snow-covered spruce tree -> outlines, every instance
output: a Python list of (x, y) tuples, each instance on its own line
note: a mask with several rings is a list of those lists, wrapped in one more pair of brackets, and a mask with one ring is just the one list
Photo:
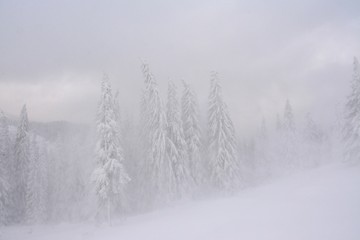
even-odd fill
[(267, 139), (268, 137), (268, 133), (266, 121), (265, 117), (263, 117), (262, 120), (260, 130), (260, 135), (263, 139)]
[(210, 176), (212, 184), (218, 189), (227, 190), (231, 190), (238, 184), (239, 176), (239, 165), (237, 161), (236, 143), (234, 127), (229, 115), (227, 107), (222, 98), (221, 88), (218, 82), (218, 74), (213, 72), (211, 82), (211, 89), (209, 99), (208, 124), (208, 132), (210, 164)]
[(260, 180), (268, 176), (269, 172), (270, 165), (269, 160), (269, 134), (267, 128), (266, 120), (263, 116), (261, 123), (258, 136), (256, 140), (255, 153), (255, 176), (257, 180)]
[(360, 68), (359, 63), (357, 58), (355, 56), (353, 64), (353, 78), (351, 84), (351, 92), (347, 99), (345, 110), (345, 120), (343, 130), (343, 135), (345, 146), (345, 161), (352, 164), (360, 164)]
[(38, 173), (37, 180), (39, 183), (40, 187), (38, 195), (37, 213), (37, 221), (41, 223), (44, 222), (47, 218), (47, 211), (48, 185), (48, 155), (46, 143), (42, 140), (38, 140), (39, 152), (39, 160)]
[(123, 195), (125, 186), (130, 180), (130, 179), (123, 165), (123, 154), (118, 133), (118, 128), (114, 111), (114, 104), (110, 84), (107, 76), (104, 76), (102, 81), (101, 92), (101, 98), (99, 104), (97, 118), (97, 134), (98, 132), (96, 150), (97, 166), (92, 176), (98, 201), (98, 217), (106, 216), (110, 225), (111, 223), (113, 209), (120, 203), (118, 201), (126, 196), (118, 196)]
[(120, 94), (118, 90), (115, 92), (114, 99), (114, 109), (115, 119), (117, 123), (118, 127), (119, 135), (121, 135), (121, 122), (122, 122), (120, 110), (119, 95)]
[(24, 105), (21, 111), (20, 120), (17, 132), (14, 149), (15, 171), (16, 176), (17, 176), (15, 184), (14, 195), (15, 207), (16, 205), (15, 214), (15, 218), (17, 222), (21, 222), (25, 220), (26, 206), (26, 195), (28, 168), (30, 159), (29, 144), (29, 125), (27, 113), (26, 105)]
[(268, 146), (269, 168), (270, 174), (275, 174), (275, 175), (279, 172), (281, 172), (283, 167), (285, 164), (285, 160), (283, 159), (284, 151), (283, 147), (284, 137), (284, 125), (283, 120), (279, 113), (276, 113), (275, 117), (275, 121), (274, 130), (275, 130), (271, 136), (271, 140), (270, 138), (268, 142)]
[(304, 132), (305, 138), (310, 142), (317, 143), (321, 143), (324, 137), (324, 134), (317, 123), (315, 123), (315, 122), (310, 114), (307, 114), (306, 121), (307, 121)]
[(45, 164), (46, 159), (45, 159), (43, 142), (35, 135), (33, 135), (31, 140), (30, 147), (30, 156), (28, 170), (26, 194), (26, 213), (25, 220), (28, 224), (41, 223), (45, 221), (46, 217), (46, 209), (47, 187), (47, 172)]
[(276, 116), (276, 126), (275, 126), (277, 133), (280, 133), (283, 127), (283, 125), (280, 119), (280, 115), (278, 113)]
[(175, 185), (176, 189), (175, 190), (179, 198), (185, 197), (190, 194), (190, 192), (193, 188), (194, 180), (190, 174), (189, 163), (189, 158), (187, 150), (187, 146), (185, 140), (180, 117), (180, 113), (179, 104), (177, 98), (177, 93), (175, 84), (173, 82), (169, 82), (168, 89), (167, 116), (167, 134), (168, 138), (167, 151), (167, 156), (170, 160), (172, 162), (172, 166), (175, 172), (176, 181)]
[(31, 140), (30, 147), (30, 158), (29, 158), (26, 190), (26, 212), (25, 221), (30, 224), (36, 223), (40, 221), (39, 217), (40, 215), (39, 208), (40, 198), (40, 194), (42, 190), (40, 179), (40, 163), (39, 148), (37, 142), (36, 136), (34, 135)]
[(148, 64), (142, 63), (142, 69), (145, 80), (145, 87), (142, 98), (141, 114), (142, 130), (141, 136), (143, 136), (144, 142), (144, 160), (142, 168), (143, 175), (142, 184), (142, 190), (145, 195), (142, 199), (146, 199), (147, 203), (143, 203), (145, 208), (152, 207), (155, 205), (168, 202), (174, 195), (174, 191), (176, 180), (174, 170), (170, 159), (168, 158), (166, 153), (167, 147), (170, 142), (167, 136), (167, 123), (166, 114), (164, 110), (163, 104), (159, 95), (157, 84), (149, 70)]
[(291, 133), (295, 131), (295, 127), (293, 111), (291, 106), (289, 100), (287, 100), (285, 105), (284, 114), (283, 123), (283, 127), (286, 132)]
[[(129, 172), (129, 166), (129, 162), (131, 162), (135, 160), (132, 158), (127, 159), (126, 153), (127, 155), (128, 151), (123, 148), (128, 147), (125, 143), (128, 139), (124, 139), (127, 137), (124, 133), (127, 129), (126, 130), (123, 128), (125, 124), (123, 123), (125, 122), (124, 118), (124, 114), (121, 110), (120, 103), (120, 93), (117, 89), (114, 95), (114, 113), (117, 126), (118, 137), (122, 151), (122, 155), (124, 160), (122, 164), (125, 168), (127, 172), (127, 174), (131, 176), (131, 182), (130, 180), (131, 185), (134, 180), (135, 175), (131, 175), (131, 172)], [(119, 203), (116, 210), (123, 211), (125, 210), (128, 211), (130, 207), (129, 204), (129, 191), (126, 192), (127, 197), (119, 200)], [(130, 185), (126, 188), (129, 190)], [(122, 195), (124, 194), (126, 193), (122, 193)]]
[(184, 80), (183, 83), (184, 88), (181, 101), (181, 115), (183, 132), (184, 132), (185, 141), (187, 145), (187, 150), (189, 159), (189, 163), (190, 173), (195, 182), (196, 185), (200, 185), (204, 183), (203, 163), (202, 162), (200, 149), (201, 147), (201, 135), (199, 121), (199, 110), (198, 105), (195, 94), (188, 84)]
[(305, 153), (306, 155), (304, 160), (303, 165), (305, 168), (309, 167), (313, 167), (317, 166), (321, 163), (322, 159), (322, 155), (324, 150), (324, 144), (325, 136), (323, 132), (313, 119), (309, 113), (306, 118), (307, 118), (307, 122), (305, 127), (303, 136), (304, 140)]
[(299, 141), (296, 130), (295, 125), (294, 117), (292, 107), (289, 100), (287, 100), (285, 105), (283, 119), (282, 123), (281, 148), (281, 154), (279, 157), (282, 161), (283, 167), (290, 169), (294, 169), (299, 166), (300, 162), (299, 161), (299, 152), (298, 150), (300, 146)]
[(12, 168), (10, 156), (10, 142), (8, 126), (7, 119), (4, 113), (0, 110), (0, 226), (8, 224), (10, 221), (10, 213), (11, 208), (10, 204), (11, 202), (10, 174), (12, 174)]

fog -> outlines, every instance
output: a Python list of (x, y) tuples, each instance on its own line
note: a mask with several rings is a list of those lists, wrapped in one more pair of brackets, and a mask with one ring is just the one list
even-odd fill
[[(353, 0), (283, 1), (279, 0), (261, 1), (92, 1), (14, 1), (0, 0), (0, 174), (0, 236), (3, 227), (6, 236), (18, 239), (26, 237), (26, 229), (38, 224), (40, 234), (44, 225), (62, 223), (120, 227), (129, 218), (142, 223), (141, 216), (168, 209), (174, 212), (167, 217), (180, 216), (175, 206), (190, 204), (184, 211), (199, 210), (195, 206), (218, 199), (232, 198), (233, 207), (245, 212), (244, 196), (252, 198), (256, 204), (249, 206), (261, 217), (260, 209), (268, 204), (261, 187), (290, 176), (309, 176), (316, 183), (322, 176), (330, 182), (318, 185), (323, 190), (318, 192), (311, 185), (290, 180), (295, 185), (279, 183), (269, 190), (269, 194), (278, 192), (277, 186), (289, 192), (299, 183), (304, 189), (296, 200), (300, 210), (302, 199), (316, 209), (318, 201), (326, 198), (325, 194), (343, 194), (346, 201), (350, 196), (340, 183), (328, 193), (326, 188), (333, 178), (343, 182), (358, 181), (355, 172), (359, 171), (360, 141), (357, 132), (359, 128), (360, 69), (357, 57), (360, 53), (360, 2)], [(216, 214), (225, 203), (214, 203), (214, 218), (238, 217), (235, 213)], [(314, 239), (333, 223), (322, 222), (316, 234), (304, 238)], [(348, 234), (355, 240), (359, 235), (349, 226)], [(290, 214), (282, 222), (298, 219)], [(306, 196), (306, 189), (313, 194), (314, 201)], [(23, 230), (24, 235), (15, 236), (16, 229)], [(349, 178), (338, 169), (349, 170)], [(338, 208), (339, 217), (347, 209)], [(356, 211), (350, 219), (360, 219)], [(279, 199), (268, 198), (270, 202), (279, 203)], [(319, 173), (317, 177), (311, 175), (312, 170)], [(154, 228), (162, 228), (161, 220)], [(280, 194), (285, 202), (288, 196)], [(118, 233), (109, 233), (109, 239)], [(205, 216), (200, 210), (200, 220)]]

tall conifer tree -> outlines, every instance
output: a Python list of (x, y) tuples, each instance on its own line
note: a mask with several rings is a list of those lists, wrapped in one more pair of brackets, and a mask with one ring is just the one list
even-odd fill
[(167, 202), (173, 198), (176, 182), (175, 172), (170, 159), (167, 153), (167, 148), (173, 147), (170, 150), (175, 150), (173, 146), (171, 146), (167, 134), (167, 123), (166, 114), (159, 93), (156, 81), (151, 73), (147, 64), (143, 63), (142, 65), (142, 69), (145, 81), (145, 88), (143, 92), (141, 112), (142, 132), (141, 134), (144, 139), (144, 152), (143, 173), (142, 188), (146, 198), (149, 199), (147, 207), (157, 204)]
[(184, 89), (183, 91), (181, 105), (181, 112), (182, 124), (186, 145), (187, 143), (187, 150), (189, 158), (189, 164), (190, 172), (197, 185), (201, 185), (204, 181), (204, 168), (203, 163), (201, 157), (201, 136), (199, 120), (199, 109), (195, 94), (188, 84), (184, 80), (183, 82)]
[(28, 171), (30, 158), (29, 133), (29, 124), (27, 112), (26, 105), (24, 105), (21, 112), (15, 143), (15, 150), (14, 154), (16, 179), (14, 191), (14, 198), (17, 206), (15, 211), (16, 215), (15, 217), (18, 222), (21, 222), (25, 220), (26, 206), (26, 192), (28, 176)]
[(10, 211), (11, 196), (10, 177), (13, 173), (12, 170), (12, 166), (10, 156), (10, 142), (8, 125), (6, 115), (0, 110), (0, 226), (9, 223)]
[(179, 104), (177, 98), (177, 93), (175, 84), (173, 82), (169, 82), (168, 91), (167, 114), (167, 132), (168, 138), (167, 151), (167, 155), (170, 159), (175, 173), (176, 182), (175, 187), (176, 187), (175, 191), (179, 197), (183, 197), (189, 194), (193, 186), (193, 180), (190, 174), (189, 165), (189, 158), (188, 154), (180, 117), (180, 113)]
[(209, 101), (208, 124), (209, 143), (210, 163), (210, 175), (212, 183), (218, 188), (226, 190), (230, 190), (234, 188), (238, 182), (239, 174), (239, 167), (236, 150), (235, 130), (231, 119), (230, 118), (227, 107), (223, 100), (220, 86), (218, 82), (218, 77), (217, 73), (212, 73), (211, 86)]
[(351, 84), (351, 92), (347, 99), (345, 117), (345, 123), (343, 129), (343, 133), (345, 145), (345, 158), (347, 162), (354, 164), (360, 164), (360, 68), (359, 63), (357, 58), (354, 58), (353, 67), (353, 78)]
[(97, 167), (92, 174), (99, 206), (98, 213), (100, 215), (105, 214), (110, 225), (111, 223), (112, 213), (119, 201), (126, 185), (130, 180), (130, 179), (123, 165), (123, 154), (119, 139), (117, 122), (116, 119), (116, 115), (114, 111), (114, 103), (110, 84), (107, 76), (105, 75), (102, 80), (101, 93), (101, 97), (98, 109), (97, 122), (97, 134), (98, 132), (96, 149), (97, 161)]

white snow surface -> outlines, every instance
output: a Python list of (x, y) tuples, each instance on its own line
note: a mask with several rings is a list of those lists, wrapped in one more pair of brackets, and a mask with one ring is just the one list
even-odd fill
[(0, 239), (9, 240), (77, 240), (88, 239), (105, 240), (109, 239), (134, 240), (140, 239), (153, 240), (170, 240), (174, 239), (189, 240), (193, 239), (220, 240), (298, 240), (360, 240), (360, 167), (350, 167), (338, 164), (333, 164), (271, 181), (260, 186), (248, 188), (234, 195), (220, 199), (203, 200), (179, 205), (141, 215), (115, 220), (112, 226), (103, 225), (99, 226), (92, 222), (74, 224), (68, 223), (53, 225), (25, 226), (16, 226), (6, 227), (1, 230)]

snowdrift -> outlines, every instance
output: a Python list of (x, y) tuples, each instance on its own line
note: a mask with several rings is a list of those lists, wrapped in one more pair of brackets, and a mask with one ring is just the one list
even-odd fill
[(248, 188), (233, 196), (222, 199), (215, 199), (184, 204), (142, 215), (114, 221), (113, 226), (97, 226), (92, 222), (73, 224), (68, 224), (33, 226), (14, 226), (3, 228), (0, 239), (9, 240), (62, 240), (97, 239), (105, 240), (110, 239), (133, 240), (141, 239), (152, 240), (170, 240), (175, 239), (237, 240), (241, 239), (250, 240), (360, 240), (360, 167), (350, 167), (338, 164), (323, 167), (272, 181), (255, 188)]

